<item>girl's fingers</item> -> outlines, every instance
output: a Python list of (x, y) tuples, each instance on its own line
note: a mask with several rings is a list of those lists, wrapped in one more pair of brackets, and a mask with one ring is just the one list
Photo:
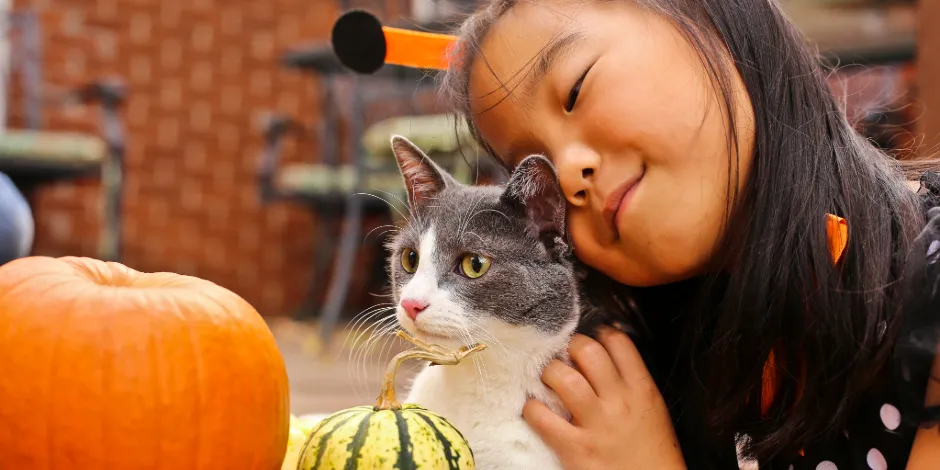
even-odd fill
[(578, 334), (573, 337), (568, 349), (571, 358), (592, 387), (595, 393), (600, 397), (615, 395), (620, 395), (624, 393), (623, 381), (611, 356), (602, 344), (589, 337)]
[(559, 416), (538, 399), (530, 399), (524, 404), (522, 415), (524, 419), (543, 440), (550, 447), (557, 451), (570, 445), (572, 438), (578, 431), (576, 427), (563, 418)]
[(645, 382), (650, 379), (650, 374), (642, 358), (633, 341), (626, 334), (609, 327), (603, 326), (598, 328), (597, 337), (599, 342), (608, 353), (620, 376), (628, 385)]
[(575, 369), (556, 359), (551, 361), (544, 369), (542, 375), (542, 381), (557, 394), (571, 414), (576, 422), (584, 422), (586, 417), (598, 408), (599, 401), (595, 392), (587, 380)]

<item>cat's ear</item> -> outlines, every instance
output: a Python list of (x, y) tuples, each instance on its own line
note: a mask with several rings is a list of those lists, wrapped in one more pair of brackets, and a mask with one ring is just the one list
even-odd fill
[(444, 170), (439, 167), (421, 150), (406, 138), (395, 134), (391, 139), (391, 145), (408, 192), (409, 201), (414, 203), (434, 197), (446, 187), (456, 184), (455, 180)]
[(567, 246), (565, 223), (566, 200), (563, 193), (556, 173), (550, 161), (540, 155), (532, 155), (523, 160), (512, 173), (502, 197), (505, 202), (523, 207), (530, 223), (532, 234), (547, 242), (556, 245), (560, 243)]

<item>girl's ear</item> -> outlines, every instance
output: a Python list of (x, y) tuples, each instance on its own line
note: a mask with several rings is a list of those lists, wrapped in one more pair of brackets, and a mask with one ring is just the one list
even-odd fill
[(391, 145), (406, 186), (410, 204), (417, 204), (434, 197), (444, 189), (457, 184), (450, 174), (436, 165), (427, 155), (405, 137), (396, 135), (391, 138)]
[(505, 203), (523, 208), (528, 218), (531, 234), (554, 246), (560, 245), (568, 246), (565, 234), (565, 216), (566, 202), (559, 181), (550, 161), (538, 154), (525, 158), (513, 171), (502, 197)]

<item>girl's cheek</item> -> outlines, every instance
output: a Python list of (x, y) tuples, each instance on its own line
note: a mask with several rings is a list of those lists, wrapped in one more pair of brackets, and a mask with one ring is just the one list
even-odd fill
[(598, 240), (591, 227), (589, 221), (581, 217), (571, 217), (569, 214), (568, 221), (568, 234), (575, 256), (583, 263), (596, 269), (601, 269), (603, 262), (602, 258), (606, 255), (611, 257), (610, 248)]
[(584, 223), (579, 217), (573, 217), (570, 212), (566, 218), (567, 233), (575, 255), (583, 262), (587, 262), (587, 260), (583, 259), (582, 255), (587, 247), (585, 244)]

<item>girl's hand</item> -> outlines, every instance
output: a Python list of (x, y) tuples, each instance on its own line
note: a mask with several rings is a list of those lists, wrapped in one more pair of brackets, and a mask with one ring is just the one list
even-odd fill
[(569, 352), (579, 371), (555, 359), (543, 370), (542, 381), (557, 393), (574, 418), (570, 423), (556, 414), (538, 400), (530, 399), (523, 408), (523, 417), (555, 452), (566, 469), (686, 469), (670, 416), (661, 394), (632, 341), (628, 336), (611, 328), (599, 330), (598, 341), (582, 335), (575, 335), (569, 347)]

